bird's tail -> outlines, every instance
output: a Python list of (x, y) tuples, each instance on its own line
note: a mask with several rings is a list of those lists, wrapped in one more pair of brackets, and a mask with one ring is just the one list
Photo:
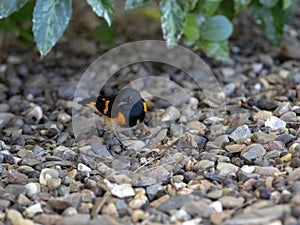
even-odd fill
[(96, 109), (96, 105), (97, 97), (90, 97), (92, 98), (88, 98), (81, 100), (83, 101), (78, 102), (78, 104), (85, 106), (87, 106), (93, 109)]

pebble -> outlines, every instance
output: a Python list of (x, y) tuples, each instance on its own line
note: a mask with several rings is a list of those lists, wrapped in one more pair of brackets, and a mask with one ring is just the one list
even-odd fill
[(110, 157), (111, 155), (111, 154), (108, 150), (106, 146), (102, 144), (98, 141), (96, 140), (92, 140), (91, 144), (92, 148), (92, 150), (96, 153), (94, 154), (101, 155), (106, 157)]
[(165, 187), (160, 184), (155, 184), (147, 186), (146, 191), (148, 197), (151, 202), (154, 198), (158, 198), (165, 194)]
[(43, 115), (43, 111), (41, 107), (37, 105), (36, 105), (28, 112), (27, 117), (27, 118), (32, 120), (28, 121), (29, 122), (31, 123), (29, 124), (36, 124), (42, 119)]
[(58, 219), (57, 225), (77, 225), (88, 224), (88, 223), (90, 219), (90, 215), (88, 214), (75, 214), (73, 215), (69, 215), (71, 216), (64, 217), (59, 220)]
[(12, 169), (9, 169), (7, 173), (7, 182), (11, 184), (26, 184), (26, 181), (27, 183), (28, 177), (27, 176), (21, 173), (16, 170)]
[(257, 112), (253, 115), (253, 120), (256, 122), (262, 121), (264, 122), (273, 115), (273, 113), (269, 111), (262, 110)]
[(275, 140), (278, 141), (285, 143), (283, 144), (287, 144), (289, 143), (295, 138), (294, 135), (290, 134), (281, 134), (283, 135), (279, 135), (278, 138), (277, 136)]
[(59, 172), (55, 169), (46, 168), (42, 170), (40, 174), (39, 180), (40, 184), (45, 185), (47, 185), (47, 180), (55, 178), (58, 178), (59, 176)]
[(161, 117), (161, 121), (174, 121), (178, 119), (179, 119), (180, 115), (180, 113), (176, 107), (172, 106), (171, 106), (167, 108), (165, 112)]
[(229, 175), (234, 175), (234, 177), (237, 171), (238, 171), (239, 167), (232, 164), (231, 163), (219, 162), (216, 168), (219, 176), (223, 177), (227, 177)]
[(140, 208), (147, 203), (148, 199), (145, 194), (146, 192), (145, 190), (141, 188), (137, 188), (136, 190), (135, 188), (135, 194), (133, 199), (129, 202), (128, 206), (132, 209), (136, 209)]
[(251, 144), (242, 150), (241, 155), (243, 158), (249, 162), (251, 162), (255, 159), (259, 158), (260, 160), (263, 157), (266, 152), (266, 151), (261, 144)]
[(224, 196), (219, 199), (219, 200), (222, 204), (222, 207), (225, 209), (232, 209), (240, 207), (244, 204), (245, 199), (242, 197), (226, 196)]
[(43, 213), (43, 211), (42, 207), (40, 203), (35, 203), (37, 204), (34, 204), (26, 208), (25, 207), (24, 214), (25, 216), (31, 218), (33, 218), (33, 216), (39, 213)]
[(31, 198), (32, 197), (38, 193), (40, 192), (40, 184), (36, 182), (29, 182), (31, 183), (27, 183), (25, 186), (25, 187), (27, 191), (27, 196)]
[(11, 121), (14, 116), (12, 113), (5, 113), (1, 112), (0, 115), (0, 129), (2, 129)]
[(219, 201), (214, 201), (213, 204), (212, 202), (210, 206), (217, 212), (222, 212), (223, 211), (223, 207), (221, 202)]
[(91, 168), (87, 166), (82, 163), (78, 163), (77, 168), (78, 171), (89, 174), (92, 170)]
[(274, 141), (277, 137), (277, 135), (273, 134), (269, 134), (262, 132), (255, 132), (254, 134), (253, 132), (252, 139), (253, 141), (260, 144), (266, 144), (266, 143)]
[(251, 136), (251, 131), (247, 125), (244, 125), (237, 127), (230, 135), (229, 137), (235, 141), (236, 141), (243, 138), (251, 138), (252, 134)]
[(119, 198), (123, 198), (130, 197), (135, 195), (134, 189), (132, 188), (131, 184), (124, 184), (116, 185), (118, 184), (114, 184), (110, 187), (111, 194)]
[(270, 166), (266, 167), (264, 167), (256, 166), (255, 169), (255, 173), (256, 173), (266, 176), (273, 176), (277, 174), (277, 176), (280, 172), (278, 168)]
[(286, 122), (275, 116), (272, 116), (266, 120), (265, 125), (267, 127), (269, 127), (273, 129), (277, 129), (286, 127)]

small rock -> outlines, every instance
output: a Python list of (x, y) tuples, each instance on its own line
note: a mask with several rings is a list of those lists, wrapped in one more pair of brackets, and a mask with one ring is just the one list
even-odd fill
[(273, 134), (269, 134), (262, 132), (255, 132), (254, 134), (253, 132), (252, 138), (254, 142), (261, 144), (266, 144), (266, 143), (274, 141), (277, 137), (277, 136)]
[(282, 120), (277, 117), (273, 116), (272, 116), (266, 120), (265, 125), (267, 127), (269, 127), (273, 129), (278, 129), (284, 127), (286, 127), (286, 122)]
[(27, 190), (27, 195), (28, 197), (32, 197), (36, 194), (40, 192), (40, 185), (41, 184), (32, 182), (27, 184), (26, 183), (25, 187)]
[(43, 210), (40, 203), (36, 203), (36, 204), (30, 206), (26, 208), (25, 207), (24, 214), (25, 216), (31, 218), (33, 218), (33, 216), (39, 213), (43, 213)]
[(30, 118), (34, 121), (30, 121), (33, 122), (29, 124), (35, 124), (39, 122), (42, 118), (43, 116), (43, 112), (41, 107), (37, 105), (35, 106), (31, 109), (27, 115), (27, 118)]
[(130, 201), (128, 205), (129, 205), (129, 207), (133, 209), (137, 209), (143, 206), (148, 200), (148, 199), (145, 194), (146, 193), (144, 189), (140, 188), (136, 188), (138, 189), (135, 189), (135, 194), (134, 198)]
[(169, 106), (171, 107), (168, 107), (163, 115), (162, 114), (161, 121), (174, 121), (178, 119), (179, 119), (180, 115), (179, 111), (173, 106)]
[(64, 124), (68, 123), (71, 119), (71, 116), (68, 114), (64, 112), (60, 112), (57, 117), (57, 121), (60, 122)]
[(243, 171), (245, 173), (253, 173), (254, 172), (256, 167), (254, 166), (245, 165), (241, 167), (241, 171)]
[(56, 188), (60, 187), (61, 183), (61, 179), (59, 178), (50, 178), (52, 179), (47, 179), (46, 181), (47, 183), (47, 187), (50, 188), (48, 189), (52, 191), (58, 189)]
[(160, 184), (152, 184), (154, 185), (147, 186), (146, 190), (147, 194), (148, 197), (151, 202), (154, 198), (158, 198), (165, 194), (165, 187)]
[(224, 196), (219, 199), (219, 200), (222, 204), (223, 208), (230, 209), (232, 209), (240, 207), (244, 204), (244, 200), (245, 201), (243, 197)]
[(215, 209), (216, 212), (222, 212), (223, 211), (223, 207), (221, 202), (219, 201), (214, 201), (210, 206), (214, 209)]
[(123, 139), (122, 144), (125, 145), (128, 149), (137, 151), (141, 151), (144, 146), (145, 146), (145, 142), (144, 142), (140, 140), (124, 140)]
[(230, 163), (219, 162), (217, 166), (218, 175), (222, 177), (227, 177), (229, 175), (235, 175), (239, 168), (239, 167), (236, 166)]
[(12, 113), (0, 113), (0, 129), (2, 130), (11, 120), (14, 116)]
[(289, 102), (283, 102), (282, 104), (277, 107), (274, 111), (274, 115), (279, 116), (279, 117), (288, 112), (291, 111), (291, 107)]
[(279, 141), (285, 143), (283, 144), (287, 144), (289, 143), (294, 139), (294, 135), (288, 134), (283, 134), (279, 136), (274, 140)]
[(261, 159), (264, 155), (266, 152), (266, 151), (261, 144), (252, 144), (243, 149), (242, 153), (241, 151), (241, 156), (246, 160), (250, 162), (258, 158)]
[(207, 197), (214, 200), (219, 199), (221, 196), (222, 198), (223, 191), (221, 190), (213, 190), (215, 191), (211, 191), (207, 193)]
[(48, 168), (46, 168), (42, 170), (40, 174), (39, 180), (40, 184), (45, 185), (47, 185), (47, 180), (54, 178), (58, 178), (59, 176), (59, 174), (57, 170)]
[(123, 184), (117, 185), (119, 184), (113, 184), (106, 180), (106, 184), (110, 190), (112, 195), (113, 195), (119, 198), (123, 198), (130, 197), (135, 195), (134, 189), (132, 188), (131, 184)]
[(256, 122), (260, 121), (264, 121), (264, 122), (269, 118), (272, 116), (272, 112), (263, 110), (261, 110), (257, 112), (253, 115), (253, 120)]
[(275, 167), (270, 166), (266, 167), (262, 167), (256, 166), (255, 168), (255, 172), (262, 175), (267, 176), (273, 176), (280, 173), (279, 169)]
[(243, 125), (238, 127), (230, 134), (230, 136), (229, 137), (233, 139), (235, 141), (236, 141), (242, 138), (251, 138), (251, 131), (247, 125)]
[(98, 154), (106, 157), (110, 157), (111, 155), (112, 154), (108, 151), (107, 147), (98, 141), (96, 140), (92, 140), (91, 144), (92, 148), (92, 150), (96, 153), (94, 154)]
[(88, 214), (76, 214), (61, 218), (57, 223), (57, 225), (79, 225), (88, 224), (88, 223), (90, 219), (90, 215)]
[(15, 184), (26, 184), (26, 183), (28, 179), (29, 178), (25, 175), (21, 173), (16, 170), (12, 169), (10, 169), (9, 171), (8, 169), (7, 175), (7, 179), (8, 183)]
[(89, 174), (87, 173), (89, 173), (93, 170), (92, 169), (82, 163), (79, 163), (77, 166), (77, 170), (81, 172)]

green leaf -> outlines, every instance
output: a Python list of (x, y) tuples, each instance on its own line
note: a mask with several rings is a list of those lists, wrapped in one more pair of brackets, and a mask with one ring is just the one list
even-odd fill
[(99, 17), (103, 17), (105, 19), (109, 26), (111, 26), (114, 16), (114, 0), (87, 0), (87, 3), (91, 6), (93, 10)]
[(223, 0), (207, 0), (204, 2), (205, 6), (205, 16), (208, 17), (209, 17), (215, 14), (215, 13), (219, 7), (219, 6), (222, 1)]
[(293, 2), (293, 0), (283, 0), (283, 9), (285, 10), (291, 6)]
[(251, 0), (234, 0), (234, 5), (235, 13), (238, 14), (240, 12), (247, 6), (251, 3)]
[(0, 29), (11, 34), (16, 37), (18, 37), (20, 34), (20, 30), (14, 21), (12, 21), (8, 19), (2, 19), (4, 20), (0, 20)]
[(17, 11), (21, 8), (26, 4), (28, 0), (1, 0), (0, 3), (0, 19), (7, 17), (13, 13), (13, 12)]
[(277, 4), (278, 0), (259, 0), (260, 3), (266, 7), (270, 8)]
[(40, 53), (43, 56), (47, 54), (55, 44), (62, 35), (68, 24), (71, 17), (72, 9), (71, 0), (53, 0), (49, 1), (41, 0), (37, 0), (34, 10), (33, 17), (33, 32), (36, 43)]
[(95, 39), (100, 41), (101, 43), (102, 44), (109, 47), (110, 46), (114, 43), (118, 36), (116, 30), (114, 26), (108, 26), (107, 23), (104, 22), (99, 25), (100, 26), (95, 27), (92, 31), (92, 35), (94, 38)]
[(159, 4), (162, 15), (161, 20), (161, 25), (163, 33), (164, 39), (166, 39), (168, 47), (169, 46), (171, 46), (177, 43), (177, 41), (181, 38), (186, 19), (186, 16), (188, 8), (186, 1), (178, 0), (161, 0), (160, 4)]
[(265, 35), (270, 42), (274, 45), (279, 45), (281, 42), (283, 34), (283, 25), (285, 21), (285, 16), (284, 12), (275, 10), (274, 9), (272, 10), (269, 8), (264, 7), (258, 4), (253, 8), (253, 12), (252, 12), (256, 22), (257, 23), (261, 26), (264, 31)]
[(198, 47), (202, 49), (208, 56), (216, 59), (217, 60), (225, 61), (229, 59), (229, 52), (228, 41), (216, 42), (202, 40), (198, 43)]
[(227, 39), (231, 35), (233, 31), (233, 27), (231, 23), (225, 16), (218, 15), (209, 18), (201, 25), (200, 29), (200, 33), (201, 37), (205, 40), (216, 42), (222, 41)]
[(136, 8), (141, 6), (150, 0), (126, 0), (125, 5), (125, 9), (131, 9)]
[(195, 41), (199, 39), (200, 34), (199, 23), (198, 25), (197, 20), (195, 14), (191, 13), (188, 13), (186, 17), (186, 23), (184, 29), (184, 33), (185, 37), (189, 40), (193, 40)]
[(231, 21), (236, 15), (236, 14), (234, 6), (234, 1), (232, 0), (225, 0), (221, 2), (218, 12), (219, 15), (223, 15), (230, 19)]

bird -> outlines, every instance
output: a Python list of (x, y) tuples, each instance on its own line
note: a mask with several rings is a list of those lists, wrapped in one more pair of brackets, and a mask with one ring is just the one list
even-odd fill
[(144, 120), (147, 110), (147, 105), (146, 101), (142, 98), (140, 94), (136, 89), (130, 88), (124, 88), (118, 93), (112, 96), (108, 96), (100, 95), (96, 97), (87, 98), (82, 100), (83, 101), (78, 102), (79, 104), (97, 110), (106, 117), (106, 121), (112, 123), (117, 124), (122, 127), (126, 127), (128, 128), (133, 127)]

